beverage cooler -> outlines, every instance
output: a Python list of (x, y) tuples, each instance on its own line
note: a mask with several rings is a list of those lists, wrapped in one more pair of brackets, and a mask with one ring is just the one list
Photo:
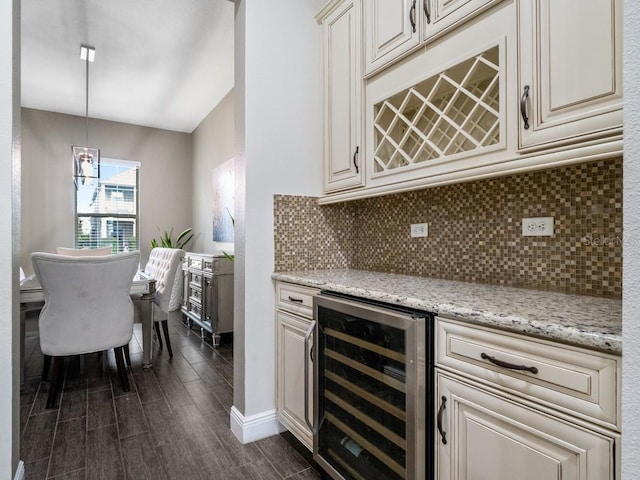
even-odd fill
[(331, 478), (351, 480), (394, 480), (403, 479), (420, 480), (433, 479), (433, 314), (324, 292), (313, 299), (316, 325), (314, 349), (314, 458)]

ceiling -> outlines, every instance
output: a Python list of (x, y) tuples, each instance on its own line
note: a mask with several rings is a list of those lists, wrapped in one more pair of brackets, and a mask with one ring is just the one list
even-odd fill
[(86, 64), (80, 57), (80, 44), (95, 46), (96, 52), (95, 61), (89, 64), (89, 117), (191, 133), (233, 86), (233, 39), (234, 5), (230, 0), (21, 0), (21, 103), (22, 107), (85, 116), (85, 96)]

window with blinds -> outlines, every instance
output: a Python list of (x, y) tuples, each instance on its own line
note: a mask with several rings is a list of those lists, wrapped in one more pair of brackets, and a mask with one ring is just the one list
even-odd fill
[(138, 250), (138, 220), (139, 162), (135, 162), (102, 158), (100, 162), (99, 177), (91, 182), (77, 183), (76, 187), (75, 208), (75, 248), (97, 248), (111, 246), (114, 253)]

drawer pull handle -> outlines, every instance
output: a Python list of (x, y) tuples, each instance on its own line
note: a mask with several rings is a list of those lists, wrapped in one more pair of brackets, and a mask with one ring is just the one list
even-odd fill
[(438, 411), (437, 418), (437, 429), (441, 436), (442, 443), (446, 445), (447, 444), (446, 433), (442, 427), (442, 419), (443, 413), (446, 408), (446, 396), (443, 395), (441, 398), (441, 404)]
[(290, 296), (288, 296), (288, 300), (295, 303), (303, 303), (303, 299), (298, 298)]
[(413, 0), (412, 5), (410, 9), (410, 13), (409, 15), (410, 21), (412, 28), (413, 33), (417, 32), (416, 31), (416, 0)]
[(523, 92), (520, 103), (520, 111), (524, 124), (524, 128), (525, 130), (529, 129), (529, 119), (527, 115), (526, 103), (529, 96), (530, 87), (527, 85), (523, 87)]
[(498, 366), (508, 369), (516, 370), (521, 371), (528, 371), (533, 374), (537, 374), (538, 370), (536, 366), (529, 367), (522, 365), (517, 365), (509, 363), (502, 361), (490, 356), (483, 352), (481, 354), (481, 358), (490, 362)]

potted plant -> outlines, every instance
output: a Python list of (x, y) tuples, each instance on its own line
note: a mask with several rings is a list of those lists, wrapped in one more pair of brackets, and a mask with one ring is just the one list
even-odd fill
[[(175, 240), (173, 238), (173, 227), (172, 229), (161, 234), (159, 243), (154, 237), (151, 241), (151, 247), (154, 248), (158, 247), (184, 249), (186, 246), (193, 238), (192, 227), (186, 229), (179, 234)], [(158, 228), (159, 232), (160, 230), (159, 226)]]

